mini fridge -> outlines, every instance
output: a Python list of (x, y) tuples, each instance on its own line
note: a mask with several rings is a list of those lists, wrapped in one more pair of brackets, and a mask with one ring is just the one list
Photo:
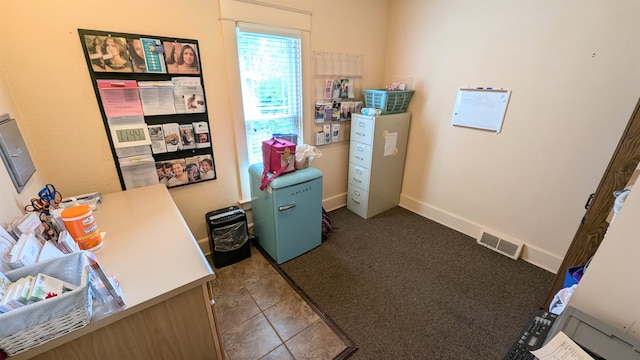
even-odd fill
[(292, 259), (320, 245), (321, 241), (322, 199), (322, 172), (316, 168), (308, 167), (288, 174), (282, 175), (272, 181), (264, 191), (260, 190), (261, 178), (263, 170), (263, 164), (256, 164), (249, 167), (251, 186), (252, 215), (254, 227), (254, 233), (260, 246), (279, 264)]

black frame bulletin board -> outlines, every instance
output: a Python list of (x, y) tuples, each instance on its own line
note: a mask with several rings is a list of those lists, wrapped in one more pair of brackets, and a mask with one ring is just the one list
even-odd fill
[(120, 181), (122, 190), (162, 183), (171, 188), (217, 179), (199, 51), (198, 40), (92, 30), (78, 29), (79, 36)]

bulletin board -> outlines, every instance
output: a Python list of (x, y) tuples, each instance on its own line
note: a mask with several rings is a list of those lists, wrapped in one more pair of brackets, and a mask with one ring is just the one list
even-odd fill
[(162, 183), (171, 188), (217, 179), (205, 92), (203, 81), (198, 41), (193, 39), (182, 39), (163, 36), (134, 34), (105, 31), (78, 29), (80, 40), (120, 181), (123, 190)]
[(452, 119), (452, 125), (492, 131), (499, 133), (501, 130), (506, 111), (510, 97), (511, 91), (499, 89), (475, 89), (459, 88), (457, 94)]

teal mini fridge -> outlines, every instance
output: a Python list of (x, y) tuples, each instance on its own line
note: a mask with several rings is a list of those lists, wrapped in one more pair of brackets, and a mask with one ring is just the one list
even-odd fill
[(255, 235), (260, 246), (279, 264), (292, 259), (316, 247), (321, 244), (322, 200), (322, 172), (316, 168), (308, 167), (288, 174), (282, 175), (275, 179), (261, 192), (260, 187), (263, 168), (263, 164), (256, 164), (250, 166), (252, 216)]

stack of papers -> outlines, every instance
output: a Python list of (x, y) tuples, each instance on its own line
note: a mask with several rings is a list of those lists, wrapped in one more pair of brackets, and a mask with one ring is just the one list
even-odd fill
[(72, 237), (66, 229), (60, 232), (58, 239), (58, 243), (57, 246), (63, 253), (68, 254), (80, 251), (79, 247), (77, 243)]
[(11, 251), (16, 243), (15, 239), (2, 227), (0, 225), (0, 272), (6, 272), (12, 269), (9, 264), (11, 259)]
[(42, 245), (32, 232), (27, 234), (22, 234), (11, 251), (11, 259), (9, 265), (14, 269), (15, 269), (33, 264), (37, 262), (42, 246)]
[(549, 342), (539, 349), (530, 352), (540, 360), (592, 360), (594, 359), (569, 337), (565, 333), (561, 331), (554, 336)]

